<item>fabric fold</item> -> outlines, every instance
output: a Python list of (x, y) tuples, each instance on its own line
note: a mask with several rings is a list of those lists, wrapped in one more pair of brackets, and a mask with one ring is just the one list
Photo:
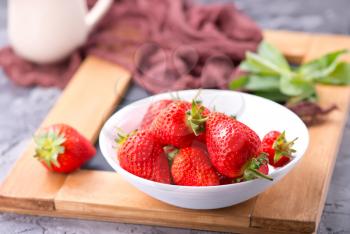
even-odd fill
[[(134, 81), (152, 93), (157, 93), (172, 90), (195, 88), (226, 88), (235, 68), (244, 58), (246, 50), (254, 51), (262, 38), (261, 30), (250, 18), (241, 12), (232, 4), (198, 5), (185, 0), (125, 0), (115, 2), (109, 11), (92, 33), (85, 45), (74, 53), (65, 61), (59, 64), (49, 65), (36, 65), (20, 58), (8, 47), (0, 50), (0, 65), (8, 76), (17, 84), (25, 86), (36, 85), (64, 87), (77, 69), (85, 56), (93, 55), (121, 65), (130, 70), (133, 74)], [(91, 0), (87, 2), (90, 7), (96, 2)]]

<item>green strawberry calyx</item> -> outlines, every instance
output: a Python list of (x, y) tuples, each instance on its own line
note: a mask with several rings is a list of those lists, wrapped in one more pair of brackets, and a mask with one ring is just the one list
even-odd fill
[(58, 160), (59, 155), (65, 152), (65, 148), (63, 144), (66, 140), (66, 139), (64, 135), (59, 133), (59, 131), (51, 128), (49, 130), (38, 134), (38, 135), (34, 136), (34, 141), (36, 145), (34, 157), (46, 164), (48, 168), (52, 168), (52, 164), (57, 167), (60, 167)]
[(247, 164), (244, 170), (243, 175), (242, 177), (237, 179), (237, 182), (252, 180), (257, 178), (261, 178), (266, 179), (271, 181), (274, 179), (273, 178), (259, 171), (259, 169), (262, 165), (266, 165), (268, 162), (268, 158), (266, 153), (262, 153), (257, 157), (255, 157), (250, 160)]
[(129, 137), (134, 135), (136, 134), (138, 130), (137, 129), (132, 131), (129, 133), (128, 134), (124, 132), (121, 128), (118, 128), (117, 131), (117, 138), (116, 136), (115, 141), (118, 145), (122, 145)]
[(177, 148), (173, 146), (169, 145), (163, 147), (164, 152), (167, 156), (169, 163), (173, 163), (172, 162), (177, 154), (178, 154), (180, 150)]
[(296, 152), (296, 150), (292, 148), (295, 142), (298, 138), (296, 138), (291, 141), (287, 141), (285, 135), (285, 131), (283, 131), (280, 135), (274, 142), (272, 146), (275, 151), (274, 159), (274, 163), (277, 163), (283, 156), (285, 157), (292, 158), (292, 154)]
[(205, 107), (200, 104), (199, 102), (194, 99), (192, 102), (191, 109), (186, 112), (186, 122), (196, 136), (197, 136), (204, 131), (205, 127), (205, 123), (207, 119), (207, 117), (204, 117), (203, 114)]

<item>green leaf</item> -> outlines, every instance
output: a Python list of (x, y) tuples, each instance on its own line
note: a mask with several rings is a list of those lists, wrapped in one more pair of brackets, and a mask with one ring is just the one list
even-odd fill
[(317, 81), (321, 83), (333, 85), (349, 85), (350, 83), (350, 63), (340, 62), (331, 74), (328, 75), (328, 76), (318, 80)]
[(280, 81), (279, 82), (279, 77), (270, 76), (266, 76), (250, 75), (249, 78), (248, 82), (246, 83), (245, 88), (246, 89), (250, 91), (267, 90), (269, 90), (278, 89)]
[(253, 94), (269, 99), (274, 101), (277, 102), (283, 103), (288, 101), (290, 97), (285, 95), (282, 93), (281, 93), (279, 89), (274, 89), (276, 90), (261, 91), (257, 91), (253, 92)]
[(289, 73), (289, 71), (279, 67), (279, 66), (255, 53), (247, 52), (246, 55), (246, 60), (240, 65), (240, 69), (244, 71), (253, 73), (257, 74), (270, 75), (274, 76), (281, 75), (287, 73)]
[(290, 74), (291, 69), (287, 61), (280, 51), (271, 45), (265, 42), (263, 42), (259, 45), (257, 53), (247, 52), (245, 61), (241, 63), (240, 68), (245, 71), (258, 74), (271, 75), (275, 76), (277, 75)]
[(316, 91), (316, 89), (310, 89), (309, 92), (306, 92), (298, 96), (294, 96), (289, 98), (288, 103), (289, 104), (296, 104), (302, 101), (305, 101), (314, 102), (318, 101), (318, 97)]
[(229, 87), (231, 90), (235, 90), (239, 89), (244, 88), (249, 79), (249, 77), (247, 76), (241, 76), (235, 79), (230, 82)]
[(230, 89), (235, 90), (244, 88), (245, 90), (252, 91), (265, 90), (278, 89), (279, 87), (279, 79), (278, 77), (270, 76), (247, 75), (245, 75), (237, 78), (230, 83)]
[(318, 100), (318, 98), (315, 87), (316, 86), (312, 85), (307, 88), (299, 95), (295, 96), (291, 96), (288, 101), (288, 103), (293, 104), (300, 103), (298, 102), (305, 101), (309, 101), (314, 102)]
[(320, 58), (314, 60), (299, 67), (298, 72), (304, 76), (306, 80), (313, 80), (320, 79), (324, 78), (332, 73), (336, 68), (338, 64), (338, 58), (342, 55), (348, 52), (347, 50), (339, 50), (334, 52), (325, 55)]
[(230, 89), (235, 90), (244, 88), (244, 89), (248, 91), (269, 90), (274, 89), (278, 89), (280, 84), (279, 77), (269, 76), (248, 75), (246, 75), (238, 78), (234, 80), (230, 83)]
[(303, 95), (303, 93), (307, 94), (311, 94), (313, 92), (314, 88), (314, 84), (304, 79), (300, 76), (296, 75), (294, 76), (287, 76), (281, 77), (280, 82), (280, 89), (282, 93), (288, 96), (298, 96)]
[(315, 87), (316, 83), (321, 83), (333, 85), (343, 85), (350, 84), (350, 64), (338, 61), (340, 56), (348, 52), (347, 50), (339, 50), (325, 55), (320, 58), (314, 60), (297, 68), (291, 67), (281, 52), (276, 48), (266, 42), (262, 42), (258, 48), (257, 53), (247, 52), (245, 60), (240, 65), (240, 69), (246, 72), (246, 75), (241, 76), (230, 83), (230, 89), (243, 89), (260, 96), (279, 102), (296, 103), (302, 101), (317, 101), (318, 98)]
[(282, 69), (288, 71), (290, 71), (290, 67), (286, 59), (283, 55), (279, 50), (268, 43), (263, 41), (264, 42), (261, 42), (258, 48), (258, 54), (265, 59), (276, 65)]

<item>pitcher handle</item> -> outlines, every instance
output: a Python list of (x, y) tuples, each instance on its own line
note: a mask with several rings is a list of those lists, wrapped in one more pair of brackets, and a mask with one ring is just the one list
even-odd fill
[(104, 15), (113, 3), (113, 0), (98, 0), (90, 11), (86, 16), (85, 19), (88, 31), (88, 32), (92, 32), (91, 31), (98, 22)]

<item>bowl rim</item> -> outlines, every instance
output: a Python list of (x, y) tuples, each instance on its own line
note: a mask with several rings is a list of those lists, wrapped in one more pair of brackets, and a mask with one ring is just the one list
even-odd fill
[[(189, 186), (170, 184), (162, 183), (146, 179), (135, 175), (122, 168), (118, 162), (113, 160), (108, 154), (107, 149), (104, 147), (107, 143), (107, 138), (103, 133), (113, 120), (118, 113), (122, 111), (126, 111), (127, 109), (132, 108), (138, 104), (146, 104), (150, 101), (156, 98), (155, 100), (162, 100), (160, 99), (156, 99), (162, 96), (169, 95), (169, 96), (173, 93), (198, 92), (198, 89), (190, 89), (186, 90), (180, 90), (161, 93), (154, 95), (149, 96), (136, 101), (129, 104), (125, 106), (111, 115), (104, 124), (100, 132), (99, 137), (99, 141), (100, 149), (104, 158), (108, 163), (117, 173), (126, 175), (145, 184), (145, 183), (152, 186), (171, 191), (171, 190), (175, 191), (174, 188), (180, 189), (185, 192), (194, 192), (198, 190), (213, 190), (224, 189), (243, 186), (263, 181), (272, 183), (275, 181), (269, 181), (259, 178), (252, 180), (229, 184), (210, 186)], [(284, 106), (278, 103), (268, 99), (262, 97), (247, 93), (236, 91), (229, 90), (207, 89), (200, 89), (202, 96), (204, 91), (216, 92), (235, 93), (239, 94), (243, 96), (249, 96), (267, 101), (284, 109), (296, 118), (301, 123), (302, 127), (306, 129), (305, 142), (305, 146), (304, 152), (301, 152), (298, 158), (293, 160), (283, 167), (277, 168), (271, 173), (268, 175), (275, 179), (279, 174), (286, 175), (287, 173), (283, 174), (283, 171), (287, 171), (295, 166), (302, 158), (305, 154), (309, 146), (309, 142), (310, 138), (308, 129), (304, 122), (293, 112)]]

